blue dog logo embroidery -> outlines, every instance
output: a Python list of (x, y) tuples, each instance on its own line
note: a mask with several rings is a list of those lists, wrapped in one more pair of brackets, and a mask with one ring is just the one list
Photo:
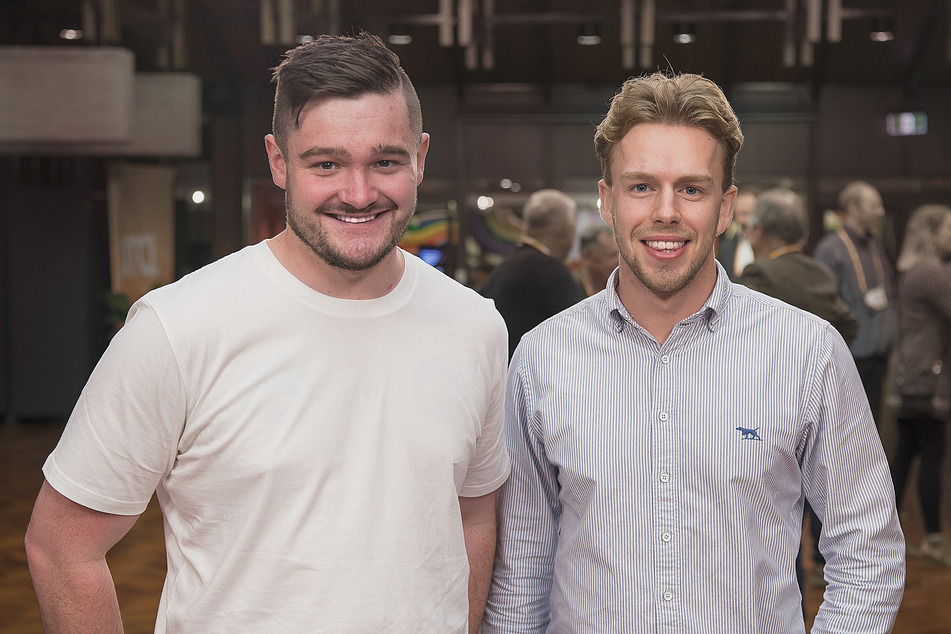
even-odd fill
[(741, 432), (743, 440), (757, 440), (762, 441), (762, 438), (758, 435), (758, 429), (760, 428), (750, 429), (742, 427), (736, 427), (735, 429)]

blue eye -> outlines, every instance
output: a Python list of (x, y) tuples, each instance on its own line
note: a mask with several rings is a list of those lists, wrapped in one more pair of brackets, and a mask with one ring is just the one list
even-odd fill
[(643, 184), (638, 184), (633, 187), (634, 191), (640, 192), (644, 192), (647, 191), (647, 185)]
[(697, 187), (692, 186), (688, 186), (684, 189), (685, 193), (692, 196), (697, 194), (699, 191)]

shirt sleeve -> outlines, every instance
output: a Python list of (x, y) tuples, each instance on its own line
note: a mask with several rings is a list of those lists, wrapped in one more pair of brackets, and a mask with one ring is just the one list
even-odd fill
[(91, 375), (69, 419), (62, 437), (43, 467), (44, 475), (51, 486), (64, 496), (86, 507), (103, 512), (122, 515), (137, 515), (144, 511), (157, 485), (174, 464), (185, 417), (185, 395), (179, 368), (159, 319), (145, 299), (133, 305), (125, 324), (115, 336)]
[(477, 440), (476, 453), (469, 465), (465, 480), (460, 490), (460, 495), (464, 497), (476, 497), (488, 494), (498, 489), (505, 481), (509, 475), (511, 467), (503, 436), (504, 414), (503, 408), (508, 357), (507, 346), (507, 332), (501, 318), (498, 316), (487, 367), (488, 400), (481, 434)]
[(823, 523), (819, 547), (826, 561), (824, 570), (828, 585), (812, 631), (816, 634), (890, 632), (902, 598), (905, 574), (905, 546), (896, 509), (893, 486), (881, 442), (859, 377), (850, 353), (844, 342), (827, 327), (820, 346), (818, 364), (809, 399), (810, 435), (802, 459), (803, 480), (806, 497)]
[(550, 598), (553, 580), (554, 557), (558, 541), (558, 522), (561, 512), (557, 469), (548, 460), (545, 454), (544, 442), (533, 413), (531, 386), (519, 370), (522, 350), (515, 353), (509, 375), (506, 403), (505, 438), (513, 463), (512, 473), (501, 495), (499, 539), (494, 573), (483, 625), (483, 633), (531, 634), (545, 632), (550, 619)]

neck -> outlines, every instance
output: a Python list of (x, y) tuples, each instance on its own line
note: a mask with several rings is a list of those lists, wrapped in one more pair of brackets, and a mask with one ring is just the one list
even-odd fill
[(789, 253), (801, 252), (802, 248), (798, 245), (794, 244), (787, 244), (778, 247), (770, 251), (767, 257), (770, 259), (774, 259)]
[(634, 320), (651, 334), (659, 344), (663, 345), (677, 324), (700, 310), (713, 291), (717, 278), (717, 269), (712, 257), (685, 287), (671, 293), (659, 293), (644, 286), (626, 266), (622, 265), (619, 271), (617, 291), (620, 300)]
[(801, 250), (795, 245), (790, 245), (771, 236), (764, 235), (762, 239), (753, 247), (754, 255), (756, 259), (773, 259), (783, 254), (797, 250)]
[(856, 234), (863, 237), (869, 234), (869, 232), (865, 227), (860, 224), (851, 216), (846, 216), (843, 220), (843, 225)]
[(331, 266), (307, 247), (289, 229), (285, 229), (282, 233), (266, 242), (281, 265), (297, 279), (312, 289), (324, 295), (340, 299), (359, 300), (373, 299), (381, 297), (393, 290), (402, 278), (405, 265), (402, 253), (398, 249), (394, 249), (385, 256), (383, 260), (369, 269), (358, 271), (351, 271)]

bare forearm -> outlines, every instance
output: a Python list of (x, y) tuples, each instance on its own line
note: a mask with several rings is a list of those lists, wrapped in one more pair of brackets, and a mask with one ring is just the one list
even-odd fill
[(105, 561), (64, 568), (38, 556), (30, 557), (30, 569), (39, 604), (44, 631), (49, 634), (94, 632), (111, 634), (123, 631), (114, 583)]
[(99, 632), (110, 634), (123, 631), (114, 583), (105, 558), (107, 551), (124, 536), (136, 521), (136, 516), (111, 515), (84, 507), (64, 497), (44, 481), (25, 538), (25, 548), (45, 630), (49, 633)]
[(466, 543), (469, 556), (470, 573), (469, 580), (469, 626), (470, 634), (475, 634), (479, 632), (491, 581), (496, 543), (496, 531), (494, 525), (491, 529), (471, 530), (466, 532)]
[(495, 502), (495, 493), (479, 498), (460, 498), (463, 514), (463, 524), (465, 543), (469, 564), (469, 584), (468, 588), (469, 608), (469, 634), (477, 634), (481, 628), (481, 623), (490, 586), (495, 554), (497, 532)]

